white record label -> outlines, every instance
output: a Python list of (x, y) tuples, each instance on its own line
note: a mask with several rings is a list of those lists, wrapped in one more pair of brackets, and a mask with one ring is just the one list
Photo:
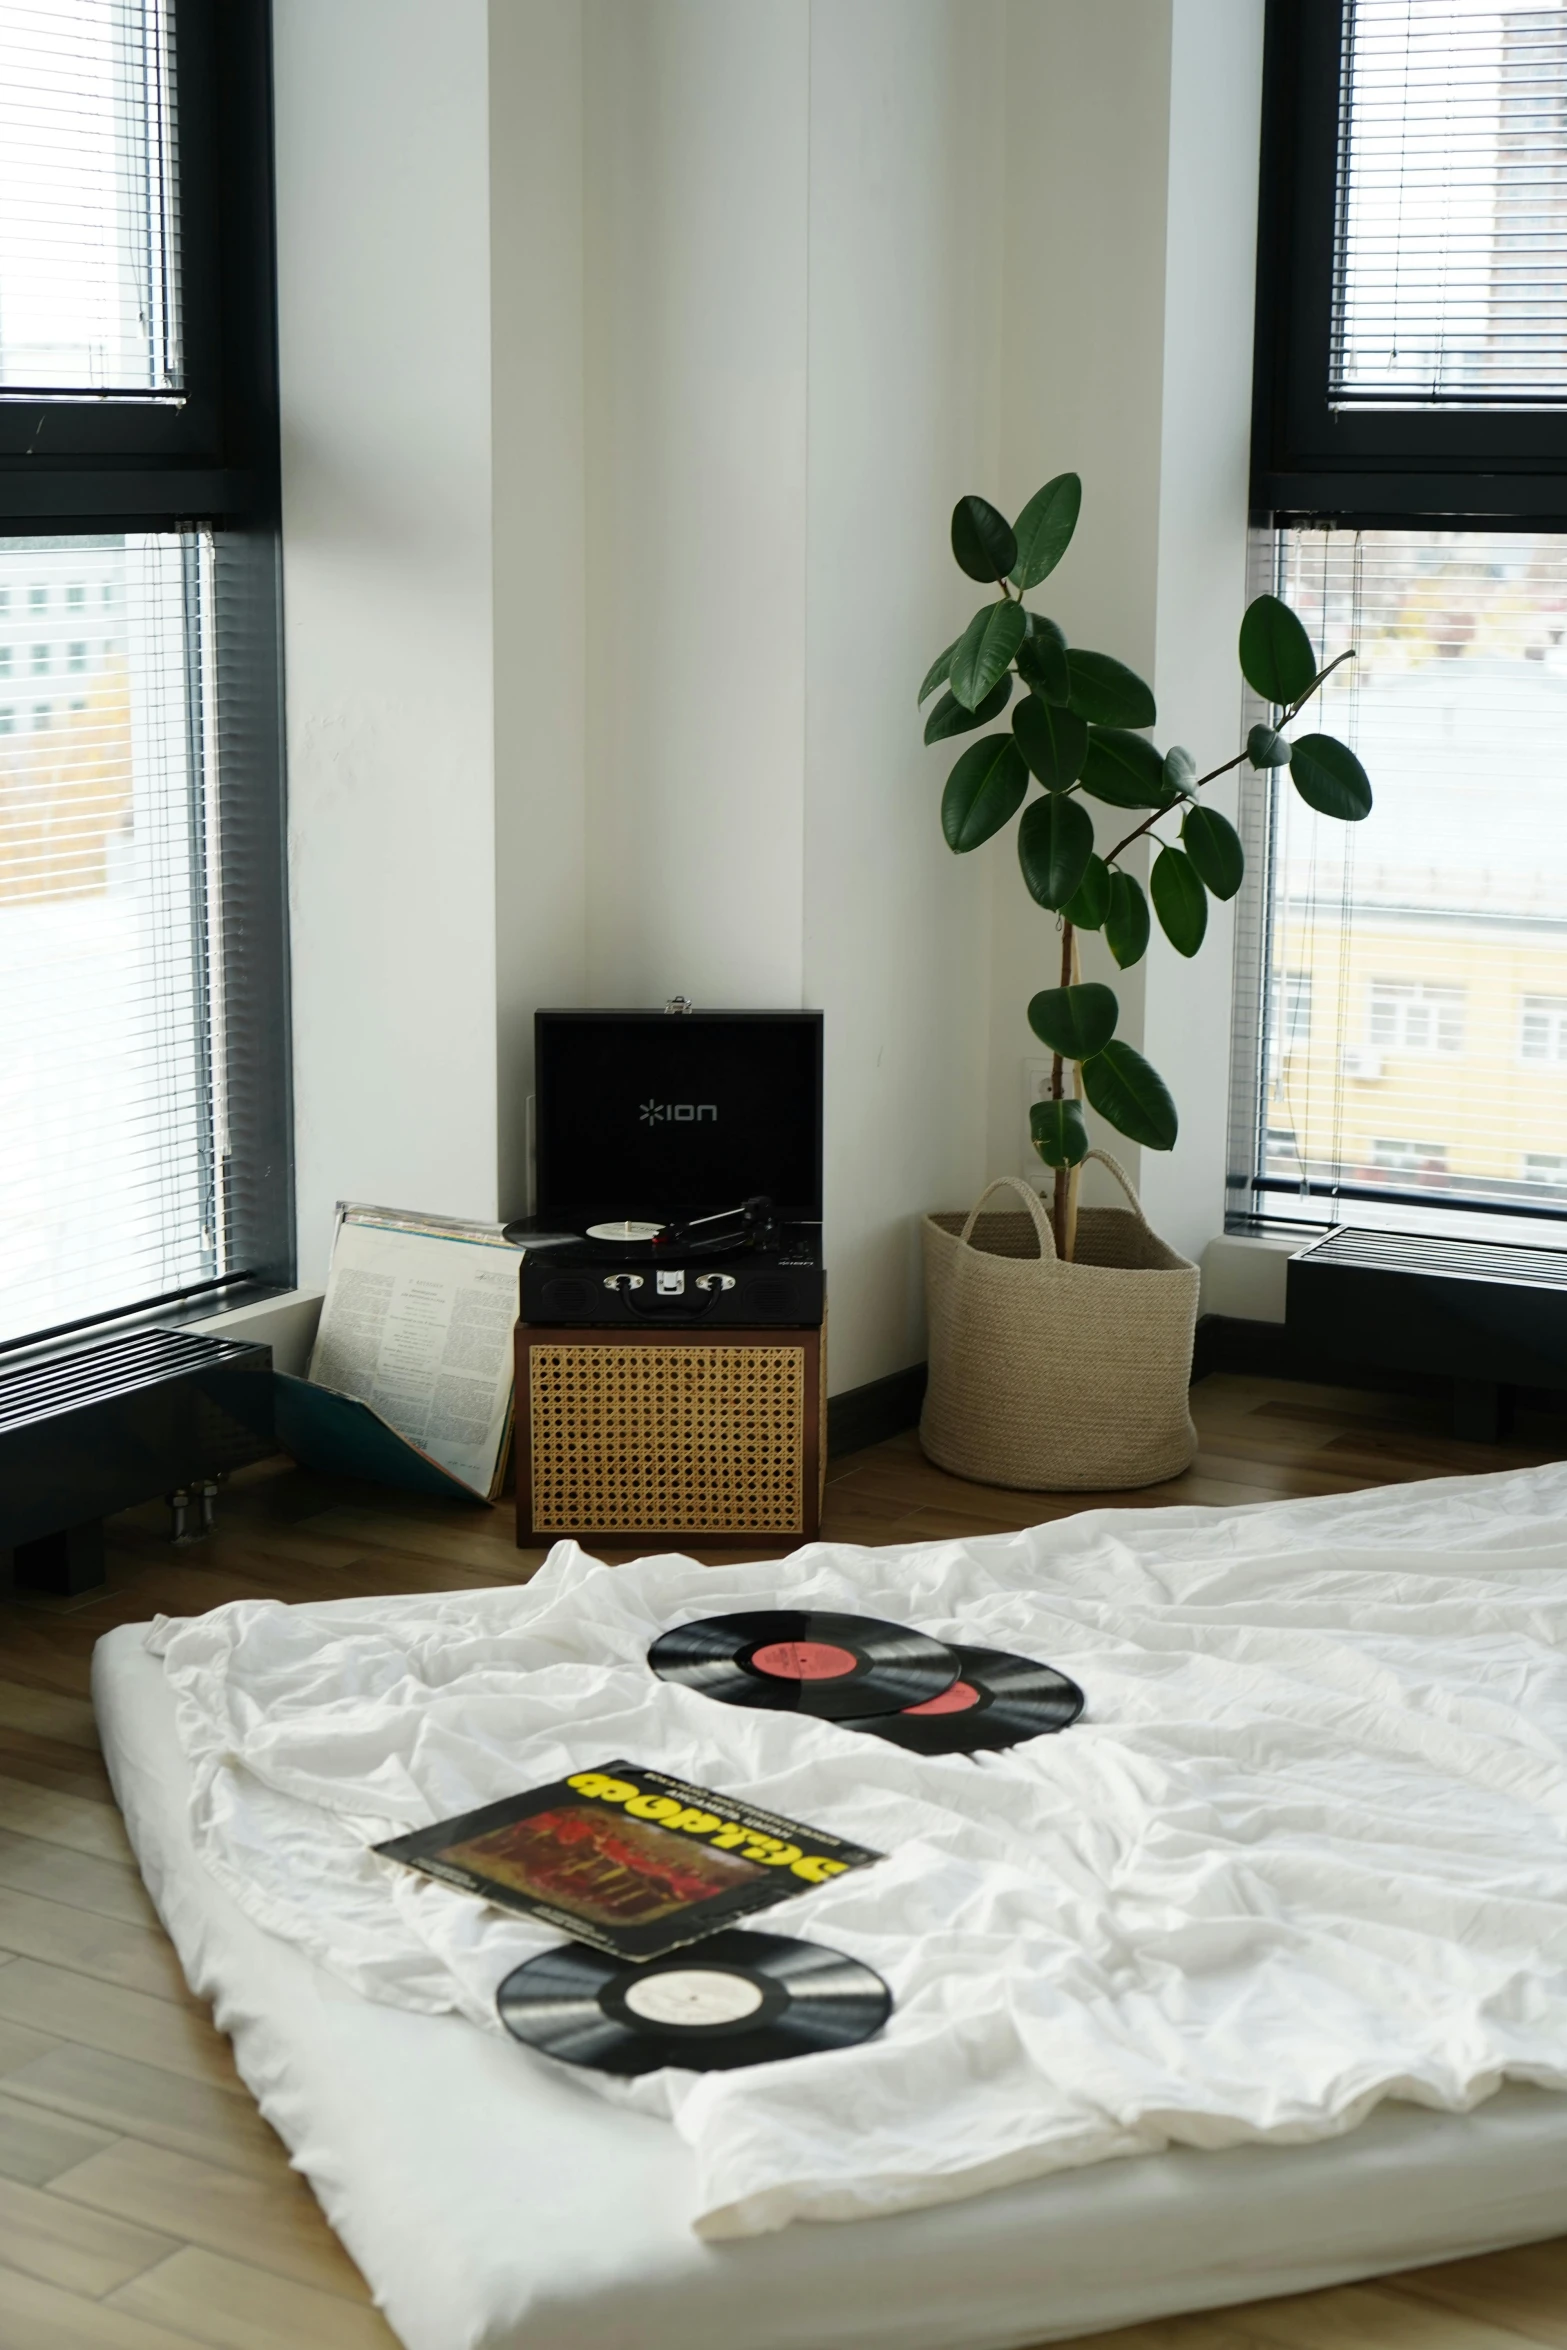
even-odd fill
[(629, 1243), (654, 1241), (664, 1229), (663, 1224), (643, 1221), (626, 1221), (589, 1226), (587, 1238), (601, 1242)]
[(763, 1992), (751, 1981), (736, 1973), (694, 1967), (662, 1970), (635, 1981), (623, 1994), (626, 2007), (641, 2019), (667, 2027), (701, 2027), (737, 2022), (755, 2013), (763, 2004)]

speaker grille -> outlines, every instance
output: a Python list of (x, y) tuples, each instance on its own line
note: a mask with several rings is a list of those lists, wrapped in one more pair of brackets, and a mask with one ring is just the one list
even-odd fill
[(533, 1528), (539, 1532), (796, 1532), (804, 1525), (806, 1352), (802, 1345), (678, 1346), (542, 1343), (528, 1348)]

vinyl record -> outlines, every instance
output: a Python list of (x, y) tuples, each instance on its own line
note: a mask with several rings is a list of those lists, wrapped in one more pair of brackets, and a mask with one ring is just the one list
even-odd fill
[(1084, 1694), (1072, 1680), (1052, 1667), (1008, 1652), (964, 1645), (952, 1650), (959, 1662), (958, 1678), (934, 1699), (893, 1713), (846, 1721), (844, 1727), (863, 1730), (923, 1755), (942, 1755), (1000, 1749), (1065, 1728), (1082, 1713)]
[(561, 2061), (630, 2077), (670, 2065), (698, 2071), (730, 2069), (847, 2047), (875, 2035), (892, 2011), (891, 1993), (873, 1970), (826, 1946), (751, 1931), (725, 1930), (655, 1961), (632, 1965), (574, 1943), (550, 1950), (516, 1968), (500, 1985), (496, 2004), (503, 2024), (517, 2039)]
[(778, 1610), (734, 1613), (677, 1626), (657, 1637), (647, 1653), (654, 1672), (724, 1702), (746, 1707), (797, 1712), (834, 1720), (891, 1713), (939, 1696), (958, 1676), (956, 1651), (916, 1630), (861, 1615)]
[(648, 1251), (666, 1228), (661, 1222), (630, 1219), (588, 1226), (586, 1239), (606, 1248)]

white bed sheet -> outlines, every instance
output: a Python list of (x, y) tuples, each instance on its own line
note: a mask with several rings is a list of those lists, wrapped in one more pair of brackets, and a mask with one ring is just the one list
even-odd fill
[[(456, 2016), (419, 2014), (367, 2001), (245, 1916), (198, 1860), (187, 1823), (193, 1778), (176, 1729), (174, 1699), (141, 1627), (124, 1627), (99, 1645), (93, 1679), (110, 1767), (141, 1863), (195, 1989), (213, 2000), (245, 2077), (411, 2350), (789, 2350), (826, 2343), (847, 2350), (1002, 2350), (1168, 2312), (1284, 2292), (1567, 2231), (1567, 2098), (1510, 2086), (1468, 2116), (1386, 2104), (1348, 2138), (1316, 2144), (1167, 2152), (1043, 2178), (936, 2208), (842, 2226), (798, 2224), (778, 2235), (710, 2244), (690, 2232), (697, 2187), (692, 2156), (664, 2121), (598, 2103)], [(1470, 1524), (1492, 1494), (1521, 1480), (1458, 1480), (1440, 1490)], [(1559, 1470), (1527, 1489), (1532, 1513), (1563, 1484)], [(1426, 1520), (1438, 1492), (1411, 1488), (1412, 1515)], [(1219, 1513), (1157, 1513), (1186, 1529)]]

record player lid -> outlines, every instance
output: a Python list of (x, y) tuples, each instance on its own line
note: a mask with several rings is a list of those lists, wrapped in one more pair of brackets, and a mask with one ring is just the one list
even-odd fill
[(767, 1193), (783, 1223), (819, 1223), (822, 1212), (822, 1016), (819, 1012), (542, 1010), (536, 1014), (536, 1224), (583, 1233), (589, 1225), (627, 1219), (666, 1222), (717, 1213), (749, 1195)]

